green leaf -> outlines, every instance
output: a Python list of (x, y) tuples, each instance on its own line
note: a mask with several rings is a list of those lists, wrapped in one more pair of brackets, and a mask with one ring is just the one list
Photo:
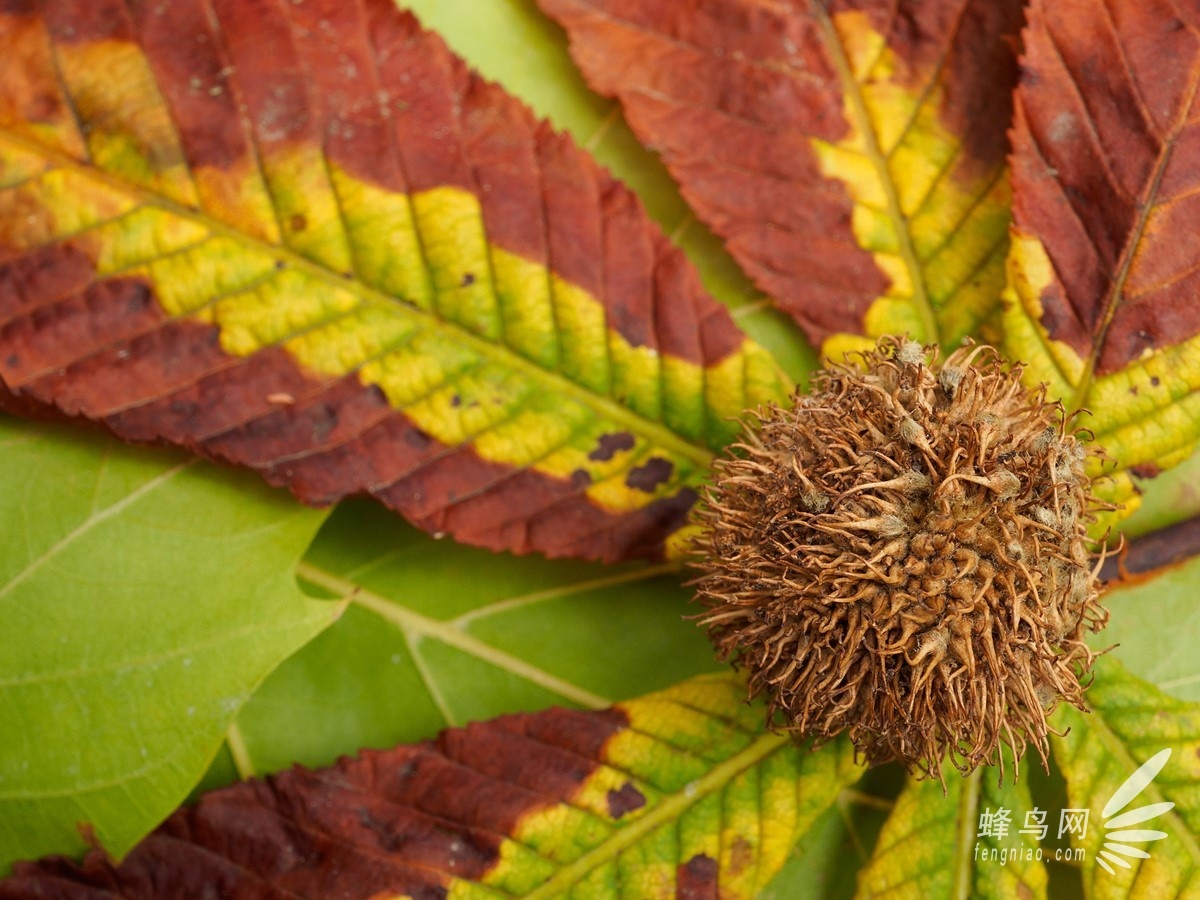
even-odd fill
[[(1098, 668), (1096, 682), (1087, 695), (1094, 713), (1087, 715), (1065, 708), (1058, 724), (1070, 728), (1065, 737), (1053, 739), (1054, 755), (1065, 776), (1070, 807), (1089, 810), (1086, 833), (1071, 836), (1073, 846), (1083, 849), (1082, 872), (1085, 889), (1091, 898), (1194, 896), (1200, 889), (1200, 848), (1196, 836), (1200, 828), (1200, 705), (1175, 699), (1131, 675), (1113, 660), (1105, 659)], [(1119, 789), (1143, 764), (1165, 750), (1171, 751), (1164, 767), (1137, 796), (1110, 803)], [(1165, 802), (1175, 806), (1137, 823), (1119, 821), (1141, 807)], [(1166, 833), (1162, 839), (1152, 840), (1128, 832), (1132, 830)], [(1098, 865), (1099, 853), (1109, 852), (1111, 874)], [(1150, 856), (1143, 859), (1123, 851), (1127, 845)]]
[[(594, 709), (669, 686), (692, 675), (719, 669), (702, 631), (684, 620), (691, 592), (680, 587), (680, 573), (674, 567), (633, 564), (610, 566), (499, 555), (429, 538), (374, 505), (355, 501), (336, 510), (299, 569), (305, 578), (334, 594), (351, 596), (351, 605), (339, 622), (278, 668), (238, 716), (238, 727), (244, 747), (242, 774), (271, 772), (296, 762), (318, 767), (357, 747), (388, 747), (429, 737), (445, 727), (558, 704)], [(235, 777), (229, 760), (209, 784)]]
[(1148, 578), (1128, 584), (1114, 583), (1103, 596), (1102, 602), (1110, 611), (1109, 625), (1089, 641), (1097, 649), (1113, 648), (1112, 655), (1133, 674), (1182, 699), (1200, 702), (1200, 661), (1196, 653), (1196, 636), (1200, 631), (1200, 604), (1196, 603), (1197, 587), (1200, 582), (1200, 558), (1194, 558), (1181, 565), (1160, 572)]
[(130, 449), (98, 435), (0, 418), (0, 528), (6, 550), (0, 555), (0, 747), (0, 872), (17, 859), (85, 850), (85, 831), (116, 856), (124, 853), (178, 804), (208, 766), (236, 712), (276, 664), (332, 622), (341, 607), (306, 597), (288, 572), (325, 517), (265, 488), (258, 481), (169, 453)]

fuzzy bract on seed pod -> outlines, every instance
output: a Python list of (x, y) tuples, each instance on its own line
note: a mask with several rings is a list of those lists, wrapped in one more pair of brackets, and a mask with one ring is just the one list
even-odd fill
[(868, 762), (898, 761), (940, 778), (946, 759), (965, 772), (999, 760), (1000, 745), (1009, 744), (1018, 761), (1031, 742), (1045, 761), (1049, 714), (1061, 700), (1084, 709), (1082, 681), (1094, 659), (1083, 632), (1101, 628), (1108, 617), (1098, 601), (1097, 561), (1086, 528), (1102, 505), (1091, 496), (1084, 462), (1090, 450), (1071, 431), (1061, 405), (1021, 385), (1019, 367), (1008, 367), (989, 346), (964, 346), (937, 365), (938, 348), (886, 337), (856, 365), (833, 366), (815, 376), (811, 393), (795, 395), (793, 408), (767, 407), (754, 414), (741, 442), (716, 464), (714, 480), (698, 510), (697, 594), (706, 611), (699, 617), (722, 657), (747, 670), (751, 695), (766, 695), (770, 726), (820, 741), (845, 731)]

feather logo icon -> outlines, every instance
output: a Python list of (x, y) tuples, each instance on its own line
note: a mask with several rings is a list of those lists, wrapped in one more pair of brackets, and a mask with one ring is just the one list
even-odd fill
[(1174, 802), (1162, 802), (1145, 805), (1122, 813), (1123, 809), (1135, 800), (1159, 773), (1172, 754), (1169, 748), (1159, 752), (1144, 763), (1121, 785), (1106, 804), (1101, 814), (1104, 819), (1105, 841), (1096, 860), (1108, 873), (1116, 875), (1111, 863), (1127, 869), (1132, 868), (1126, 858), (1148, 859), (1151, 853), (1129, 844), (1157, 841), (1168, 836), (1166, 832), (1149, 829), (1129, 829), (1129, 826), (1148, 821), (1170, 810), (1175, 806)]

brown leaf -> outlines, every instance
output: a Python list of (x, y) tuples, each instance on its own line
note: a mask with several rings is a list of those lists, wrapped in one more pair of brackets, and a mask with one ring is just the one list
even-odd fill
[(1091, 410), (1081, 421), (1116, 460), (1116, 473), (1103, 487), (1108, 499), (1136, 506), (1132, 476), (1148, 477), (1188, 456), (1200, 433), (1200, 308), (1195, 299), (1200, 286), (1200, 231), (1194, 226), (1200, 211), (1200, 32), (1196, 16), (1165, 0), (1117, 4), (1096, 0), (1037, 1), (1031, 5), (1013, 131), (1014, 240), (1010, 261), (1010, 296), (1004, 320), (1008, 354), (1031, 363), (1026, 374), (1031, 382), (1048, 382), (1069, 408)]
[[(539, 0), (540, 7), (568, 28), (574, 57), (596, 91), (620, 98), (634, 132), (662, 155), (696, 213), (720, 235), (748, 274), (819, 342), (839, 333), (852, 335), (908, 332), (915, 338), (953, 344), (994, 312), (1002, 285), (1008, 198), (1004, 161), (1021, 5), (1017, 0), (725, 0), (655, 4), (612, 0)], [(826, 346), (827, 352), (860, 344), (843, 338)]]
[(127, 441), (176, 443), (211, 458), (255, 469), (309, 503), (326, 504), (352, 494), (372, 494), (425, 529), (491, 548), (607, 559), (660, 555), (685, 518), (711, 456), (733, 433), (728, 417), (786, 391), (771, 357), (747, 341), (629, 191), (512, 97), (470, 72), (440, 41), (386, 0), (123, 2), (119, 0), (0, 1), (0, 406), (22, 414), (42, 409), (99, 423)]

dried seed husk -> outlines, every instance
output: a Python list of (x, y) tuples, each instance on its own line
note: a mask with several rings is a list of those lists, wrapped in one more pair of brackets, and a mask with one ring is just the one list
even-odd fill
[(1108, 615), (1098, 602), (1102, 545), (1089, 542), (1087, 529), (1103, 505), (1091, 495), (1085, 460), (1103, 451), (1080, 442), (1060, 404), (1022, 386), (1019, 366), (1007, 365), (990, 346), (964, 346), (938, 365), (938, 347), (887, 337), (858, 360), (817, 373), (810, 394), (797, 394), (790, 409), (770, 405), (749, 416), (744, 440), (715, 466), (715, 477), (695, 515), (702, 532), (696, 543), (697, 598), (707, 611), (699, 616), (720, 657), (747, 671), (750, 696), (766, 695), (769, 727), (821, 742), (845, 731), (868, 763), (898, 760), (910, 770), (941, 777), (946, 760), (966, 774), (982, 764), (1003, 764), (1002, 744), (1018, 762), (1031, 743), (1046, 763), (1050, 715), (1060, 701), (1085, 710), (1084, 689), (1095, 656), (1083, 636), (1104, 626)]

